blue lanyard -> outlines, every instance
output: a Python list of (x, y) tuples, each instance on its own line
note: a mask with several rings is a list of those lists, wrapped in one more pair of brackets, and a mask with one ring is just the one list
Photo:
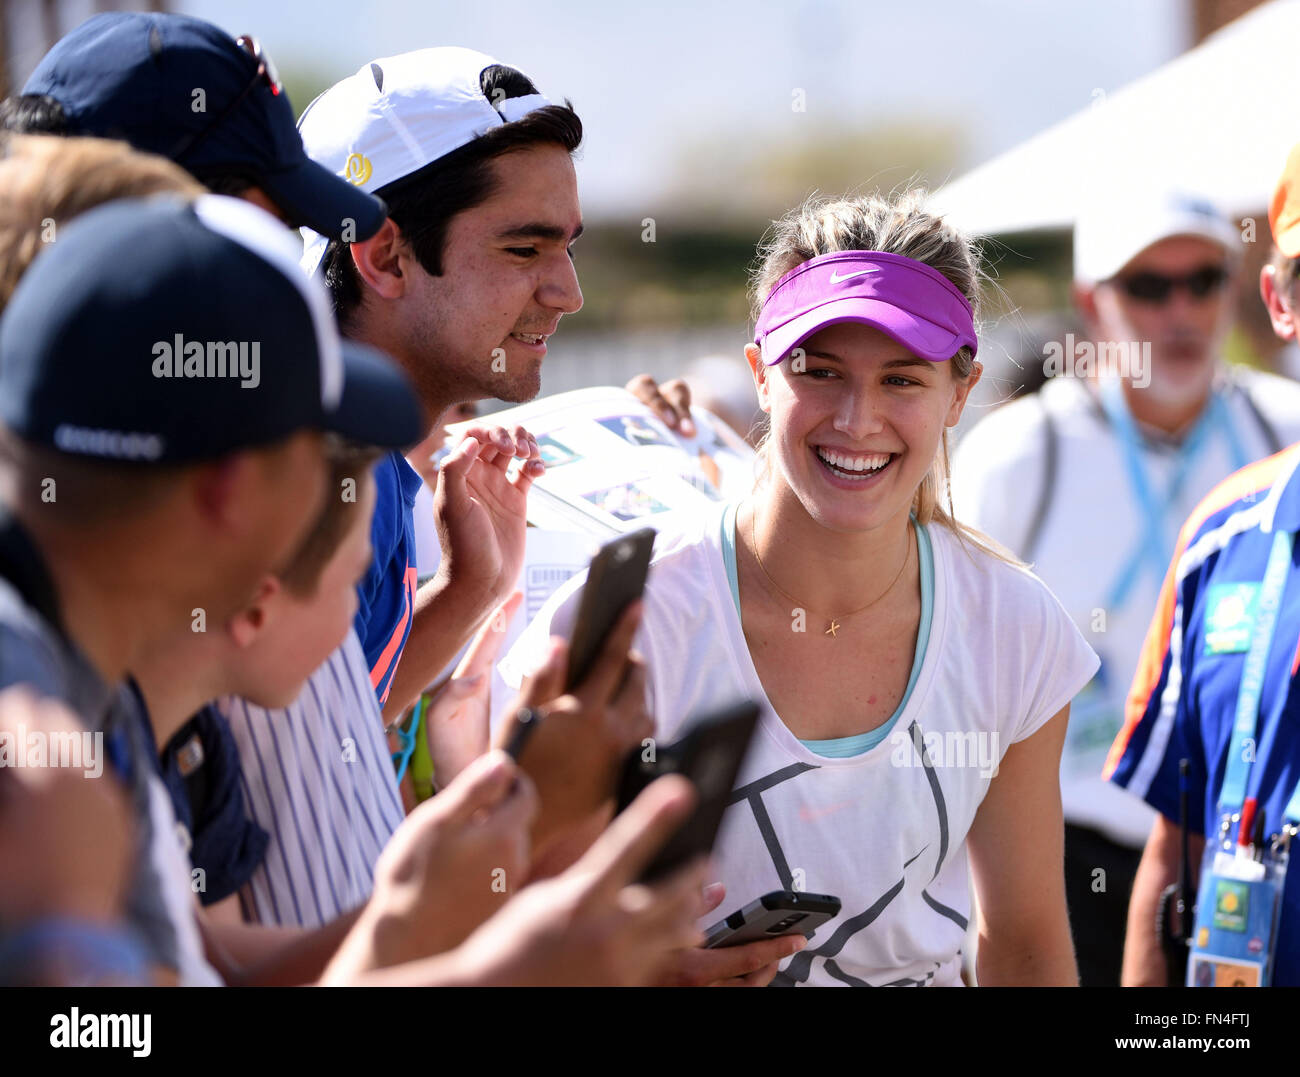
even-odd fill
[(1180, 495), (1194, 464), (1204, 450), (1216, 428), (1224, 435), (1236, 470), (1249, 462), (1219, 393), (1211, 393), (1203, 414), (1185, 440), (1162, 502), (1158, 502), (1141, 459), (1140, 436), (1124, 399), (1120, 380), (1108, 377), (1101, 382), (1099, 395), (1102, 406), (1117, 435), (1130, 481), (1144, 518), (1143, 531), (1137, 547), (1117, 575), (1106, 604), (1112, 614), (1123, 606), (1146, 566), (1158, 580), (1163, 579), (1174, 544), (1166, 535), (1166, 517)]
[(391, 753), (391, 759), (396, 771), (396, 781), (400, 785), (406, 773), (408, 766), (416, 748), (417, 736), (420, 732), (423, 713), (426, 706), (426, 698), (422, 695), (416, 702), (406, 727), (398, 726), (396, 730), (400, 746), (398, 751)]
[[(1282, 596), (1291, 570), (1294, 536), (1291, 532), (1280, 530), (1275, 533), (1259, 594), (1257, 610), (1250, 643), (1242, 669), (1236, 705), (1232, 739), (1218, 802), (1220, 814), (1226, 816), (1240, 810), (1245, 799), (1247, 782), (1257, 749), (1256, 738), (1262, 689)], [(1286, 820), (1300, 820), (1300, 783), (1292, 793), (1284, 814)], [(1273, 708), (1272, 718), (1278, 721), (1289, 691), (1284, 685)]]

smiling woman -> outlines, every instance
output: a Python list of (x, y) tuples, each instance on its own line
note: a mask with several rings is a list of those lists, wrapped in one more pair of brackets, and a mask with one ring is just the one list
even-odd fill
[[(748, 696), (761, 704), (760, 724), (713, 854), (730, 912), (774, 890), (806, 890), (840, 897), (844, 911), (774, 975), (780, 984), (957, 985), (971, 909), (969, 878), (977, 888), (981, 983), (1076, 983), (1062, 881), (1062, 822), (1057, 773), (1070, 700), (1095, 672), (1098, 660), (1043, 583), (984, 537), (957, 524), (940, 495), (946, 480), (946, 439), (977, 379), (975, 313), (979, 274), (972, 244), (925, 208), (918, 191), (892, 202), (867, 198), (807, 203), (776, 224), (756, 275), (755, 341), (744, 348), (762, 408), (771, 419), (763, 450), (767, 468), (750, 497), (658, 536), (637, 646), (646, 657), (657, 738), (674, 739), (692, 716)], [(502, 666), (508, 681), (529, 670), (551, 634), (570, 630), (583, 580), (577, 577), (552, 599)]]
[[(884, 318), (875, 345), (884, 348), (882, 372), (906, 369), (885, 379), (904, 393), (913, 388), (933, 388), (939, 384), (936, 367), (946, 367), (957, 397), (957, 414), (980, 375), (974, 329), (981, 280), (976, 249), (953, 229), (923, 210), (925, 193), (916, 189), (892, 203), (881, 199), (810, 201), (777, 222), (759, 251), (760, 260), (752, 282), (756, 336), (770, 365), (790, 354), (789, 371), (822, 379), (841, 376), (842, 358), (823, 349), (827, 340), (846, 340), (851, 348), (871, 339), (870, 334), (829, 330), (788, 343), (804, 326), (870, 326), (873, 313)], [(910, 463), (921, 472), (911, 509), (922, 525), (934, 519), (999, 556), (1010, 556), (989, 540), (957, 524), (944, 504), (948, 466), (947, 424), (943, 425), (934, 446), (916, 446)], [(842, 294), (829, 293), (823, 298), (836, 304), (818, 316), (817, 294), (806, 294), (819, 265), (829, 265), (828, 289), (857, 278)], [(769, 470), (774, 452), (770, 427), (758, 450)], [(908, 350), (898, 338), (910, 331), (913, 348), (938, 348), (923, 357)], [(943, 327), (928, 322), (927, 314), (946, 319)], [(772, 298), (777, 300), (775, 312), (766, 308)]]

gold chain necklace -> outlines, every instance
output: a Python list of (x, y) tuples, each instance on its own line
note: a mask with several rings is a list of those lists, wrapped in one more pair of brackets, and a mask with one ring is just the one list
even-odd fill
[[(796, 609), (807, 608), (779, 585), (765, 568), (760, 557), (756, 540), (755, 521), (757, 513), (753, 512), (751, 516), (751, 543), (755, 559), (761, 571), (774, 588), (794, 604)], [(843, 615), (844, 620), (870, 608), (883, 599), (895, 586), (909, 563), (912, 545), (909, 540), (903, 564), (890, 584), (882, 593), (865, 605)], [(831, 617), (823, 634), (837, 639), (837, 630), (843, 626), (835, 617)]]

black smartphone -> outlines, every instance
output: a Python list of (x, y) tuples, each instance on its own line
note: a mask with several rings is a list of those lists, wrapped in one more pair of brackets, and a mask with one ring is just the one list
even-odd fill
[(841, 909), (841, 899), (832, 895), (807, 893), (795, 891), (775, 891), (762, 896), (707, 929), (705, 948), (723, 948), (780, 936), (799, 934), (811, 938), (817, 928), (838, 915)]
[(645, 787), (663, 774), (678, 773), (688, 778), (696, 787), (698, 799), (693, 812), (673, 834), (641, 875), (640, 882), (652, 882), (700, 855), (710, 853), (755, 729), (760, 707), (748, 700), (708, 714), (690, 725), (686, 733), (671, 745), (655, 747), (653, 757), (646, 759), (647, 749), (635, 748), (627, 756), (619, 782), (617, 810), (621, 812)]
[(621, 537), (602, 547), (591, 562), (570, 641), (565, 691), (569, 692), (582, 683), (595, 663), (606, 638), (628, 606), (643, 594), (656, 531), (646, 528)]

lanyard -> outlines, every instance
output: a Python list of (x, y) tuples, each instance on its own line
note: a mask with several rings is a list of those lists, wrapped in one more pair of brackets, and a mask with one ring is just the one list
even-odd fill
[(1117, 575), (1106, 604), (1112, 612), (1123, 606), (1146, 565), (1158, 581), (1164, 577), (1173, 543), (1166, 541), (1166, 516), (1180, 495), (1194, 464), (1208, 444), (1216, 428), (1222, 432), (1232, 458), (1234, 471), (1244, 466), (1248, 461), (1221, 396), (1212, 391), (1203, 414), (1184, 441), (1162, 502), (1158, 502), (1141, 459), (1141, 439), (1124, 399), (1120, 379), (1106, 378), (1100, 385), (1100, 402), (1117, 435), (1131, 485), (1144, 517), (1143, 532), (1138, 545)]
[[(1255, 623), (1241, 674), (1235, 712), (1232, 740), (1218, 803), (1220, 814), (1226, 816), (1240, 810), (1246, 796), (1246, 784), (1257, 749), (1255, 741), (1258, 723), (1260, 699), (1281, 600), (1291, 568), (1294, 534), (1278, 529), (1274, 537), (1259, 594)], [(1297, 784), (1284, 813), (1284, 819), (1300, 821), (1300, 784)], [(1289, 690), (1284, 686), (1270, 716), (1277, 721), (1286, 702)]]

